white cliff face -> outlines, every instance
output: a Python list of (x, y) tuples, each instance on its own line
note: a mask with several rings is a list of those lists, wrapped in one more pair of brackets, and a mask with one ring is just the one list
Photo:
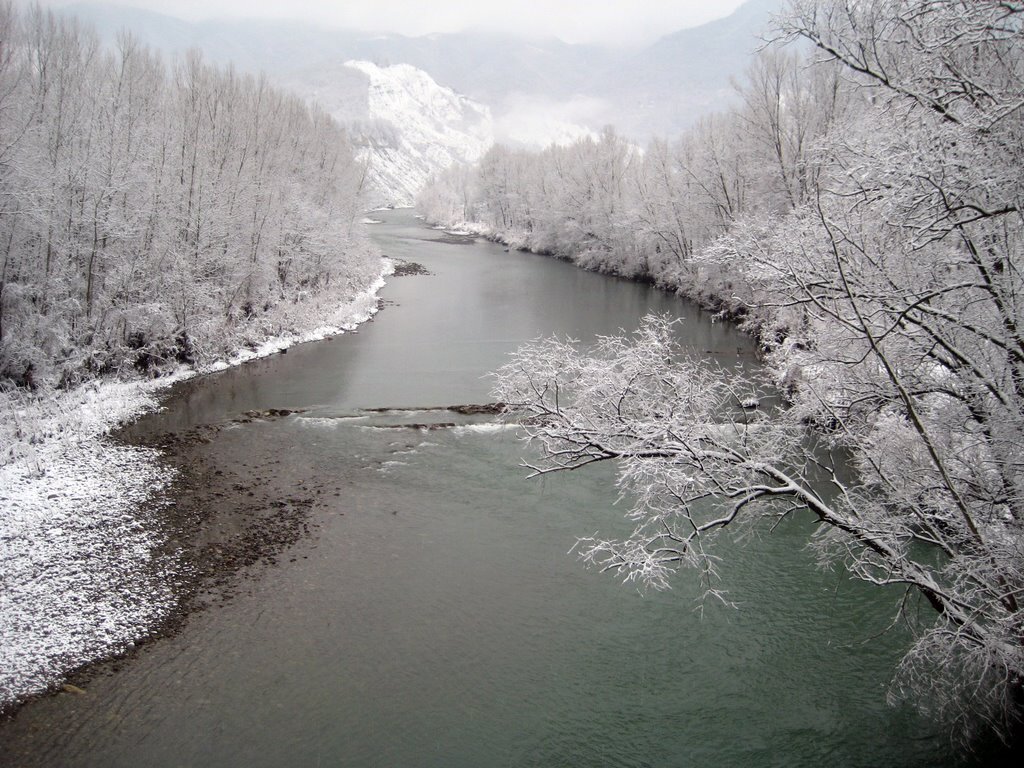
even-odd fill
[(369, 80), (368, 117), (359, 136), (359, 126), (352, 127), (362, 155), (369, 165), (369, 178), (384, 203), (409, 206), (431, 175), (455, 163), (472, 163), (479, 159), (494, 142), (494, 127), (490, 111), (487, 107), (438, 84), (426, 72), (405, 64), (380, 67), (367, 61), (348, 61), (344, 66), (362, 72)]

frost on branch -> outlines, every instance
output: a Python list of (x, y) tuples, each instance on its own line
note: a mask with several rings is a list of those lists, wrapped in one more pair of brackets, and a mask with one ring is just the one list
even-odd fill
[[(517, 404), (543, 457), (535, 468), (541, 474), (611, 459), (619, 464), (621, 493), (632, 501), (633, 534), (624, 541), (586, 541), (582, 552), (596, 563), (657, 587), (683, 565), (713, 575), (713, 540), (721, 530), (804, 506), (820, 520), (814, 543), (825, 563), (843, 563), (853, 575), (873, 583), (902, 586), (935, 609), (910, 623), (918, 635), (893, 686), (964, 733), (966, 723), (989, 722), (1003, 735), (1020, 726), (1024, 697), (1024, 295), (1024, 3), (958, 0), (791, 0), (779, 37), (808, 41), (810, 46), (764, 49), (739, 88), (739, 104), (671, 141), (654, 141), (640, 154), (613, 133), (536, 153), (496, 146), (476, 171), (438, 179), (427, 216), (471, 218), (506, 241), (622, 276), (642, 276), (743, 322), (759, 339), (792, 407), (753, 420), (733, 402), (747, 385), (673, 356), (664, 325), (652, 320), (631, 340), (607, 339), (585, 355), (573, 344), (550, 341), (526, 347), (503, 372), (500, 399)], [(828, 450), (843, 454), (854, 471), (844, 482), (833, 473)]]
[(669, 575), (681, 566), (699, 570), (709, 591), (716, 594), (714, 540), (724, 527), (744, 525), (764, 514), (777, 515), (805, 504), (792, 498), (793, 480), (779, 468), (782, 457), (797, 454), (801, 431), (784, 422), (769, 422), (758, 412), (742, 407), (753, 387), (740, 376), (682, 357), (673, 337), (672, 323), (665, 318), (649, 317), (632, 337), (603, 337), (584, 355), (575, 343), (551, 339), (524, 346), (500, 372), (496, 395), (521, 417), (529, 439), (540, 446), (541, 459), (531, 467), (535, 475), (578, 469), (595, 462), (616, 460), (619, 467), (618, 486), (623, 497), (633, 501), (628, 515), (636, 527), (625, 540), (591, 538), (580, 541), (581, 557), (605, 570), (619, 570), (626, 579), (657, 588), (667, 588)]
[[(913, 689), (942, 716), (956, 720), (969, 712), (1006, 727), (1023, 663), (1020, 641), (1020, 614), (1016, 602), (1024, 576), (1014, 520), (983, 520), (949, 506), (950, 491), (939, 486), (917, 432), (890, 409), (856, 431), (862, 441), (812, 438), (802, 420), (803, 408), (749, 411), (741, 405), (753, 386), (743, 375), (683, 357), (674, 341), (671, 321), (649, 316), (631, 337), (602, 337), (587, 351), (575, 342), (550, 339), (527, 344), (499, 371), (495, 397), (507, 404), (540, 455), (530, 466), (535, 475), (581, 469), (598, 462), (616, 462), (618, 492), (632, 503), (627, 514), (634, 528), (626, 538), (582, 538), (577, 546), (584, 561), (649, 587), (666, 588), (675, 570), (696, 569), (708, 596), (722, 598), (716, 576), (716, 541), (725, 529), (739, 530), (804, 509), (820, 521), (814, 544), (824, 564), (840, 564), (862, 581), (905, 588), (908, 598), (919, 593), (934, 610), (931, 620), (912, 619), (920, 637), (902, 663), (893, 694)], [(855, 480), (841, 479), (826, 448), (831, 441), (843, 447), (860, 471)], [(966, 463), (982, 448), (961, 443)]]

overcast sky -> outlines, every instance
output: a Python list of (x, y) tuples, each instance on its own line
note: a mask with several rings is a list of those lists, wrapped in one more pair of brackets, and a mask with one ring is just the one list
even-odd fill
[[(371, 31), (397, 32), (409, 35), (456, 31), (471, 28), (501, 29), (538, 36), (554, 35), (569, 42), (633, 43), (652, 40), (671, 31), (700, 24), (730, 14), (744, 0), (126, 0), (117, 4), (144, 8), (193, 21), (207, 18), (250, 17), (294, 18)], [(71, 0), (47, 0), (44, 5), (71, 5)]]

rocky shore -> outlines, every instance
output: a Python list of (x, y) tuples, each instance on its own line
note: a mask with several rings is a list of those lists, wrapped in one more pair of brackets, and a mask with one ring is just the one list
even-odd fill
[[(291, 476), (276, 483), (273, 473), (242, 477), (221, 470), (209, 447), (214, 434), (232, 424), (206, 426), (181, 434), (152, 435), (140, 440), (111, 431), (158, 407), (158, 394), (176, 382), (285, 350), (290, 346), (352, 330), (379, 310), (377, 294), (394, 265), (386, 261), (381, 279), (336, 314), (335, 325), (276, 339), (198, 371), (187, 370), (159, 381), (100, 381), (35, 402), (25, 398), (4, 404), (7, 413), (0, 446), (0, 715), (11, 716), (23, 702), (54, 691), (82, 689), (96, 669), (114, 667), (148, 641), (175, 632), (191, 611), (229, 598), (239, 573), (275, 559), (306, 530), (308, 511), (321, 489)], [(291, 411), (279, 409), (239, 416), (250, 421), (283, 418)]]

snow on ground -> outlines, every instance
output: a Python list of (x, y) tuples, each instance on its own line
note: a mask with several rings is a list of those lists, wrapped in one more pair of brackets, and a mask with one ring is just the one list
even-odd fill
[(157, 392), (177, 381), (272, 354), (294, 344), (325, 338), (356, 327), (377, 312), (377, 294), (394, 265), (388, 260), (380, 278), (332, 317), (332, 325), (278, 338), (198, 370), (186, 369), (158, 380), (92, 382), (74, 390), (31, 402), (13, 397), (6, 404), (0, 436), (0, 708), (58, 685), (67, 672), (88, 662), (123, 652), (173, 609), (182, 574), (173, 553), (160, 552), (165, 543), (159, 520), (160, 495), (174, 477), (155, 450), (115, 444), (106, 437), (113, 428), (157, 407)]
[(482, 223), (462, 221), (444, 224), (437, 224), (430, 227), (434, 230), (440, 231), (453, 236), (468, 237), (476, 237), (493, 238), (493, 230), (487, 225)]
[(156, 499), (171, 478), (154, 451), (115, 445), (101, 439), (87, 439), (74, 444), (51, 443), (41, 450), (41, 472), (34, 463), (25, 461), (0, 468), (0, 507), (4, 508), (0, 548), (0, 705), (55, 686), (67, 671), (86, 662), (123, 651), (165, 615), (175, 604), (176, 562), (169, 556), (156, 556), (162, 538), (147, 502)]
[(385, 258), (386, 266), (381, 276), (375, 282), (339, 311), (331, 320), (330, 324), (320, 326), (300, 334), (289, 334), (268, 340), (254, 349), (241, 350), (228, 360), (216, 362), (188, 375), (194, 375), (222, 370), (255, 359), (265, 357), (297, 344), (320, 340), (349, 331), (354, 331), (360, 323), (365, 322), (377, 312), (377, 294), (385, 283), (384, 277), (393, 273), (395, 265), (393, 261)]

